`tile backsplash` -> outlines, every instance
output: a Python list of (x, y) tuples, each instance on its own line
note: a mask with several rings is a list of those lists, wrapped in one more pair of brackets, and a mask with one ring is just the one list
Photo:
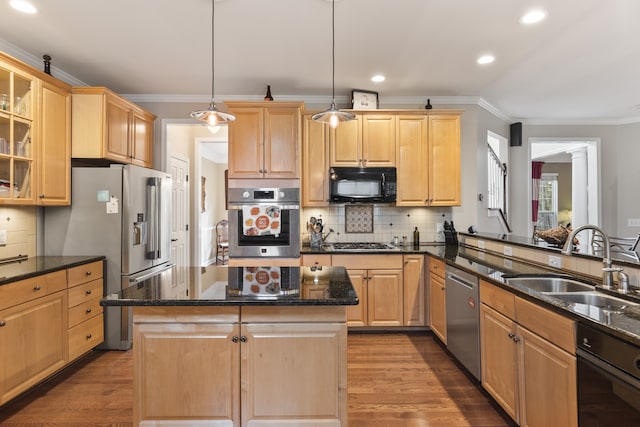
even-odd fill
[(373, 232), (359, 233), (346, 232), (345, 205), (332, 205), (325, 208), (302, 208), (301, 213), (301, 230), (302, 241), (307, 245), (309, 241), (309, 236), (306, 225), (310, 217), (314, 216), (323, 220), (325, 235), (331, 228), (335, 231), (327, 238), (327, 242), (391, 242), (394, 236), (398, 236), (400, 240), (406, 235), (408, 244), (412, 242), (412, 233), (416, 226), (420, 232), (420, 242), (444, 242), (444, 236), (442, 232), (437, 233), (437, 224), (446, 221), (451, 221), (451, 208), (433, 208), (417, 207), (413, 208), (378, 205), (373, 205)]
[(0, 245), (0, 259), (24, 255), (31, 257), (36, 256), (36, 207), (0, 207), (0, 230), (6, 230), (7, 239), (5, 245)]

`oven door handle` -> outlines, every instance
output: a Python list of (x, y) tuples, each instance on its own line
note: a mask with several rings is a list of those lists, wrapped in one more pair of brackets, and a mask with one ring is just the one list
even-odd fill
[(246, 206), (276, 206), (281, 210), (289, 210), (296, 209), (294, 210), (300, 209), (300, 205), (283, 205), (272, 203), (266, 204), (262, 203), (256, 203), (254, 204), (248, 204), (239, 205), (229, 204), (228, 209), (229, 210), (241, 210)]
[(576, 348), (576, 355), (584, 361), (593, 367), (598, 369), (604, 371), (606, 375), (612, 378), (625, 383), (637, 390), (640, 390), (640, 381), (621, 369), (617, 368), (602, 360), (579, 348)]

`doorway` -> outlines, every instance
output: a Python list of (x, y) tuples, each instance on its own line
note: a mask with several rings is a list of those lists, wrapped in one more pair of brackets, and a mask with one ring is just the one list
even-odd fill
[[(537, 225), (540, 229), (551, 228), (561, 225), (570, 225), (574, 228), (581, 225), (588, 224), (600, 225), (600, 138), (529, 138), (530, 144), (528, 168), (528, 177), (532, 176), (532, 162), (542, 162), (542, 174), (540, 199), (542, 210), (538, 210), (538, 220)], [(528, 208), (530, 236), (533, 232), (532, 211)], [(528, 185), (529, 203), (532, 199), (532, 185)]]

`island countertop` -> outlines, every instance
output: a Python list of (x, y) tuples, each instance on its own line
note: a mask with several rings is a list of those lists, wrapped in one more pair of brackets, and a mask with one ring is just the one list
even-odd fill
[[(324, 306), (337, 305), (341, 306), (356, 305), (360, 302), (345, 268), (341, 267), (269, 267), (255, 266), (233, 267), (213, 267), (207, 267), (208, 274), (201, 279), (201, 267), (193, 267), (181, 272), (175, 267), (124, 289), (120, 292), (107, 295), (101, 301), (102, 306)], [(184, 289), (176, 291), (177, 277), (190, 277)]]

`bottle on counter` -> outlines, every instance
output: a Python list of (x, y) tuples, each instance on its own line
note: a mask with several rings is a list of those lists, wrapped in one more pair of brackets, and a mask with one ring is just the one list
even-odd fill
[(420, 247), (419, 246), (419, 234), (418, 227), (415, 227), (415, 229), (413, 232), (413, 244), (414, 248)]

